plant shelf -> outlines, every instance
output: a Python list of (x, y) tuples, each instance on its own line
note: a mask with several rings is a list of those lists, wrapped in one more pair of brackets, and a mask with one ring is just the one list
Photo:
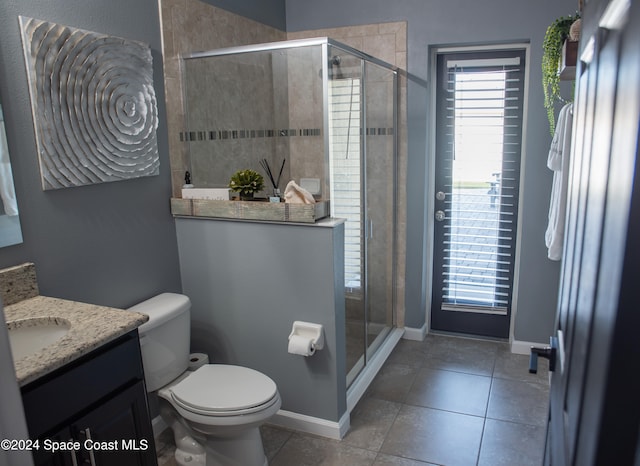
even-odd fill
[(578, 51), (578, 41), (570, 41), (568, 40), (564, 42), (562, 49), (562, 57), (559, 69), (559, 76), (560, 80), (566, 81), (575, 80), (577, 59)]

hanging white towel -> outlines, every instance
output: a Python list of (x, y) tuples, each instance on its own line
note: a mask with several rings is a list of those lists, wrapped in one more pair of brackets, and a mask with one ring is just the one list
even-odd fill
[(0, 195), (3, 205), (5, 214), (12, 216), (18, 215), (18, 210), (16, 197), (14, 187), (10, 160), (9, 156), (3, 117), (1, 106), (0, 109)]
[(566, 208), (569, 168), (569, 160), (571, 148), (573, 113), (573, 104), (569, 103), (561, 109), (548, 157), (547, 164), (548, 168), (554, 171), (549, 213), (549, 221), (545, 235), (545, 242), (548, 249), (548, 258), (556, 261), (562, 258), (565, 225)]

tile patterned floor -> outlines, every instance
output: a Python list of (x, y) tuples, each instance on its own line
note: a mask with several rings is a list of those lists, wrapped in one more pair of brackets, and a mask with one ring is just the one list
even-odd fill
[[(548, 398), (548, 372), (543, 362), (537, 375), (528, 374), (528, 357), (510, 353), (507, 343), (468, 339), (449, 336), (429, 335), (424, 342), (401, 340), (353, 412), (351, 418), (351, 429), (341, 442), (269, 426), (262, 427), (262, 437), (270, 466), (355, 466), (364, 465), (387, 466), (461, 465), (488, 466), (538, 466), (542, 463)], [(166, 437), (168, 445), (160, 444), (159, 466), (173, 466), (171, 439)]]

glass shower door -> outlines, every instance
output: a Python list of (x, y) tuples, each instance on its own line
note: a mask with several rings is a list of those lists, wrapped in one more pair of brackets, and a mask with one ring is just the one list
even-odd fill
[(396, 133), (395, 123), (396, 117), (396, 75), (392, 70), (365, 61), (364, 78), (364, 119), (366, 126), (364, 130), (364, 167), (365, 223), (364, 234), (365, 238), (366, 326), (366, 361), (372, 357), (394, 325), (394, 274), (396, 207)]
[(395, 127), (396, 111), (396, 74), (392, 71), (332, 47), (328, 54), (329, 77), (329, 119), (332, 217), (345, 218), (345, 289), (347, 386), (355, 380), (394, 325), (394, 302), (395, 208), (396, 170), (395, 165), (396, 143)]
[(365, 363), (366, 334), (365, 283), (365, 255), (363, 211), (364, 207), (363, 186), (364, 181), (363, 164), (364, 141), (361, 129), (363, 122), (362, 77), (363, 65), (362, 60), (340, 49), (330, 47), (328, 57), (329, 83), (329, 120), (331, 200), (331, 212), (333, 217), (345, 218), (345, 270), (346, 356), (347, 386), (353, 381), (364, 367)]

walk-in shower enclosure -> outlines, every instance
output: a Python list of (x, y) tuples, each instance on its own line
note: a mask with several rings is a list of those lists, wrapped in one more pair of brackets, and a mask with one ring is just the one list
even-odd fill
[[(346, 349), (347, 383), (352, 382), (395, 324), (394, 312), (396, 213), (397, 95), (397, 71), (390, 65), (350, 47), (327, 38), (318, 38), (236, 47), (192, 54), (183, 58), (184, 101), (186, 118), (183, 140), (189, 147), (189, 167), (192, 183), (197, 187), (227, 187), (232, 174), (241, 169), (254, 169), (265, 176), (265, 188), (257, 197), (272, 196), (275, 187), (283, 192), (290, 179), (306, 188), (318, 199), (329, 200), (331, 216), (346, 219), (345, 233)], [(263, 160), (267, 161), (279, 186), (273, 187), (261, 164)]]

